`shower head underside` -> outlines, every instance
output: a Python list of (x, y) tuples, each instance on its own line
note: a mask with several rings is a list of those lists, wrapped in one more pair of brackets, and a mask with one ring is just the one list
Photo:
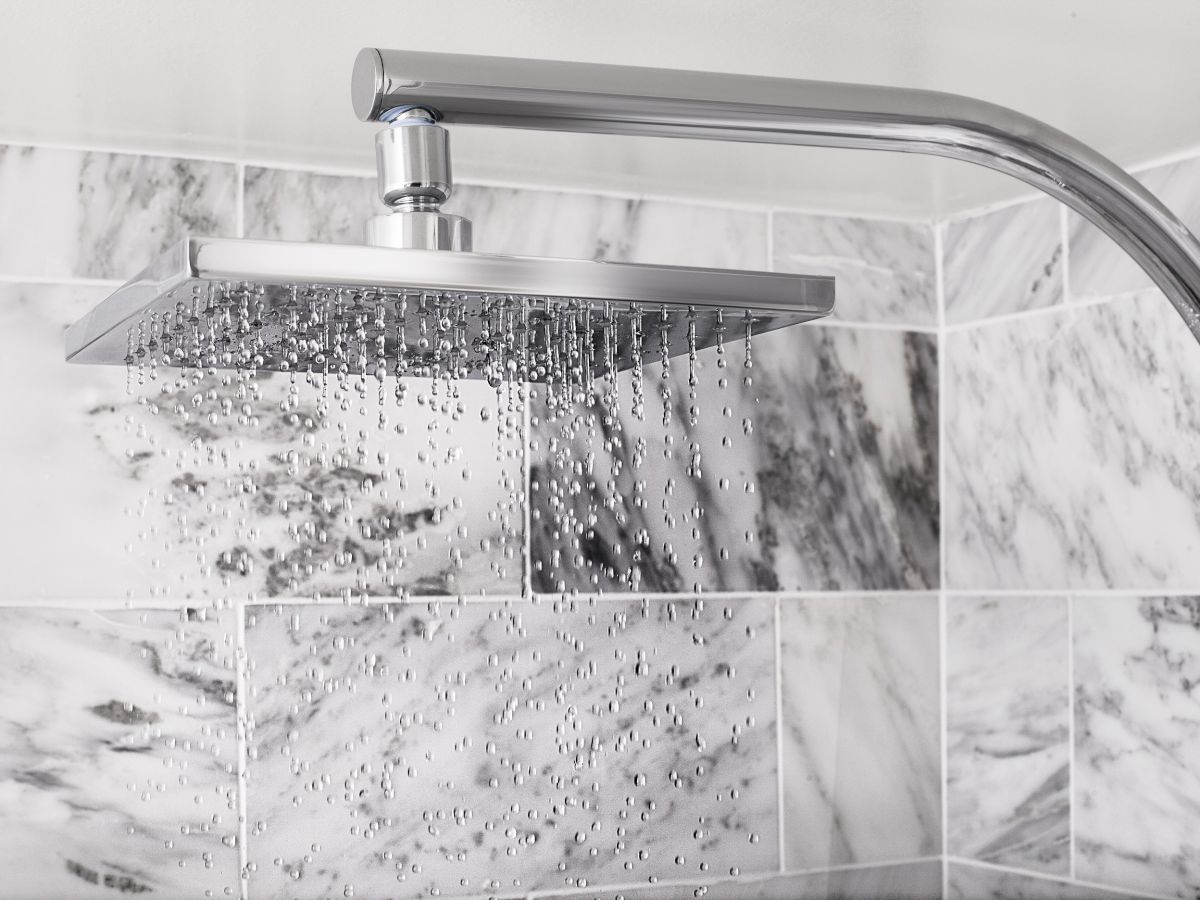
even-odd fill
[(363, 375), (453, 375), (492, 381), (590, 380), (595, 377), (823, 316), (833, 308), (832, 277), (498, 256), (457, 251), (189, 237), (67, 329), (66, 359), (77, 363), (283, 371)]

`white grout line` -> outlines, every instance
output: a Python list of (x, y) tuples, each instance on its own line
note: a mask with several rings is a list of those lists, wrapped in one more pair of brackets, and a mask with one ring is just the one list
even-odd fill
[(938, 220), (940, 224), (957, 224), (985, 217), (989, 215), (1047, 199), (1053, 199), (1047, 194), (1035, 188), (1032, 192), (1023, 192), (1019, 195), (972, 208), (943, 217)]
[(410, 595), (403, 597), (379, 595), (356, 598), (350, 605), (336, 595), (323, 596), (316, 600), (311, 597), (259, 598), (246, 601), (246, 606), (252, 608), (279, 606), (336, 607), (350, 608), (388, 606), (417, 606), (433, 603), (493, 604), (497, 605), (527, 602), (530, 598), (523, 594), (506, 594), (486, 595), (449, 593)]
[(1137, 289), (1118, 294), (1081, 299), (1069, 304), (1062, 304), (1002, 314), (966, 322), (946, 325), (943, 333), (950, 334), (972, 331), (988, 326), (1009, 324), (1023, 320), (1072, 315), (1087, 309), (1127, 300), (1137, 296), (1154, 292), (1154, 287)]
[(531, 385), (526, 383), (524, 387), (526, 394), (526, 398), (523, 404), (523, 458), (522, 462), (524, 486), (523, 523), (523, 560), (522, 593), (524, 598), (533, 599), (532, 538), (531, 456), (531, 403), (529, 395)]
[(780, 873), (786, 871), (785, 809), (784, 772), (784, 757), (783, 750), (784, 734), (782, 649), (782, 616), (781, 601), (777, 598), (774, 605), (775, 649), (775, 669), (776, 681), (775, 688), (776, 721), (777, 803), (777, 814), (779, 865)]
[[(658, 592), (643, 592), (579, 593), (575, 598), (581, 601), (594, 599), (599, 602), (612, 601), (666, 600), (673, 599), (737, 600), (770, 599), (790, 600), (813, 599), (843, 600), (849, 598), (898, 597), (927, 598), (936, 595), (936, 589), (918, 590), (848, 590), (832, 591), (707, 591), (701, 594)], [(564, 597), (561, 592), (537, 593), (538, 598), (551, 600)]]
[(247, 799), (248, 783), (247, 775), (248, 763), (247, 707), (247, 674), (248, 656), (246, 651), (245, 628), (246, 607), (243, 599), (239, 598), (235, 605), (237, 619), (235, 625), (236, 692), (235, 696), (237, 752), (238, 812), (238, 836), (241, 900), (249, 900), (248, 855), (248, 803)]
[(948, 669), (947, 665), (948, 633), (948, 598), (944, 590), (939, 595), (939, 670), (940, 706), (939, 712), (940, 724), (941, 814), (942, 820), (941, 838), (942, 872), (942, 897), (948, 896), (949, 886), (949, 868), (946, 860), (949, 854), (948, 779)]
[(1075, 685), (1074, 662), (1074, 597), (1069, 595), (1066, 599), (1067, 609), (1067, 671), (1068, 705), (1068, 842), (1069, 874), (1073, 880), (1076, 876), (1076, 847), (1075, 754)]
[(1038, 598), (1073, 597), (1085, 598), (1092, 597), (1187, 597), (1200, 596), (1200, 587), (1169, 588), (1149, 586), (1098, 589), (1057, 588), (1023, 589), (965, 588), (956, 588), (946, 591), (950, 596), (995, 598), (1016, 597)]
[[(708, 600), (823, 600), (836, 601), (854, 598), (928, 599), (943, 593), (949, 598), (979, 597), (1000, 599), (1023, 598), (1200, 597), (1200, 587), (1166, 588), (1159, 586), (1103, 589), (1052, 588), (1032, 589), (960, 588), (919, 590), (763, 591), (745, 591), (705, 592), (701, 597)], [(169, 610), (211, 606), (211, 597), (169, 598), (139, 597), (131, 599), (103, 598), (44, 598), (32, 597), (0, 597), (0, 608), (48, 608), (114, 610), (126, 609)], [(423, 594), (404, 597), (373, 596), (357, 601), (350, 606), (418, 606), (430, 603), (501, 604), (518, 604), (529, 601), (531, 597), (521, 594), (474, 595), (470, 594)], [(645, 592), (641, 593), (582, 593), (566, 596), (566, 600), (581, 603), (620, 603), (695, 599), (697, 595), (690, 593)], [(243, 602), (247, 608), (268, 608), (274, 606), (348, 607), (340, 597), (330, 596), (315, 600), (311, 597), (260, 597)], [(541, 601), (551, 602), (564, 599), (562, 592), (534, 592), (533, 597)]]
[(211, 608), (213, 604), (212, 598), (168, 598), (140, 597), (129, 599), (105, 598), (82, 598), (0, 597), (0, 608), (20, 608), (82, 610), (143, 610), (176, 611), (191, 608)]
[(917, 214), (911, 215), (848, 211), (822, 207), (811, 207), (782, 205), (769, 207), (771, 212), (787, 215), (861, 220), (870, 222), (891, 223), (914, 226), (932, 226), (940, 219), (936, 215)]
[(1150, 892), (1132, 893), (1126, 888), (1093, 881), (1049, 875), (1042, 873), (964, 857), (948, 856), (945, 861), (956, 865), (1014, 875), (1049, 884), (1070, 885), (1090, 888), (1107, 892), (1114, 898), (1127, 898), (1139, 900), (1178, 900), (1178, 895), (1162, 894)]
[(1122, 167), (1129, 173), (1139, 173), (1167, 166), (1200, 158), (1200, 145), (1192, 145), (1182, 150), (1152, 158)]
[[(652, 883), (646, 881), (593, 885), (589, 884), (587, 888), (542, 889), (529, 892), (526, 896), (530, 900), (553, 900), (557, 898), (599, 895), (613, 892), (669, 889), (675, 887), (690, 889), (705, 887), (732, 885), (747, 886), (762, 884), (780, 877), (780, 873), (770, 872), (756, 872), (740, 876), (723, 878), (710, 876), (698, 879), (663, 880)], [(911, 857), (840, 865), (827, 867), (790, 870), (783, 873), (787, 877), (801, 877), (907, 866), (941, 861), (941, 857)], [(691, 896), (690, 890), (685, 896)]]
[(946, 476), (946, 387), (947, 381), (945, 267), (945, 222), (934, 226), (936, 308), (938, 327), (937, 350), (938, 416), (938, 487), (939, 589), (938, 594), (939, 616), (939, 727), (941, 814), (942, 898), (947, 897), (949, 892), (949, 868), (946, 858), (949, 851), (948, 788), (948, 728), (947, 603)]

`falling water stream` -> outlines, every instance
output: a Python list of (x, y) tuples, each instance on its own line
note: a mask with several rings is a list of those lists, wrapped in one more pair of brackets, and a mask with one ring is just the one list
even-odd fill
[[(246, 877), (286, 876), (288, 891), (376, 896), (369, 880), (344, 867), (332, 882), (336, 859), (364, 854), (401, 896), (454, 896), (729, 877), (758, 850), (763, 823), (738, 806), (751, 761), (736, 758), (760, 726), (756, 713), (774, 690), (710, 648), (724, 628), (754, 628), (722, 588), (733, 541), (755, 541), (753, 466), (746, 462), (753, 433), (752, 319), (737, 312), (495, 296), (292, 287), (282, 299), (251, 285), (207, 285), (177, 303), (174, 315), (152, 315), (128, 332), (127, 381), (142, 410), (126, 419), (130, 453), (163, 470), (134, 514), (147, 523), (130, 552), (152, 557), (159, 580), (130, 594), (209, 599), (218, 608), (245, 609), (249, 639), (300, 663), (278, 669), (249, 653), (247, 698), (239, 726), (249, 743)], [(292, 781), (294, 828), (255, 812), (255, 791), (273, 789), (279, 778)], [(331, 836), (300, 840), (306, 815), (329, 817), (331, 805), (344, 809)], [(482, 703), (487, 734), (454, 735)], [(345, 711), (354, 699), (362, 711), (346, 719), (317, 709)]]

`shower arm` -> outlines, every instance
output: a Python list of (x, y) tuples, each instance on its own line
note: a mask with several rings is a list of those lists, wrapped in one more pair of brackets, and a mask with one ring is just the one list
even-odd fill
[(1192, 334), (1200, 341), (1200, 244), (1184, 224), (1142, 185), (1106, 157), (1051, 126), (1007, 108), (963, 96), (931, 91), (754, 76), (366, 48), (359, 53), (351, 79), (354, 111), (363, 121), (380, 121), (397, 108), (427, 108), (442, 122), (537, 130), (685, 138), (920, 153), (978, 164), (1017, 177), (1067, 205), (1108, 235), (1140, 265), (1179, 311)]

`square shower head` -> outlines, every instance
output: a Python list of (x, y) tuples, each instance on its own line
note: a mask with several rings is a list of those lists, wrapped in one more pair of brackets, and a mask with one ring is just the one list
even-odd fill
[(540, 258), (509, 257), (466, 252), (230, 239), (189, 238), (179, 243), (66, 331), (66, 359), (76, 363), (169, 365), (356, 374), (434, 374), (451, 371), (462, 377), (543, 381), (566, 377), (583, 380), (659, 358), (700, 350), (727, 336), (732, 339), (826, 316), (833, 308), (834, 283), (830, 277)]

